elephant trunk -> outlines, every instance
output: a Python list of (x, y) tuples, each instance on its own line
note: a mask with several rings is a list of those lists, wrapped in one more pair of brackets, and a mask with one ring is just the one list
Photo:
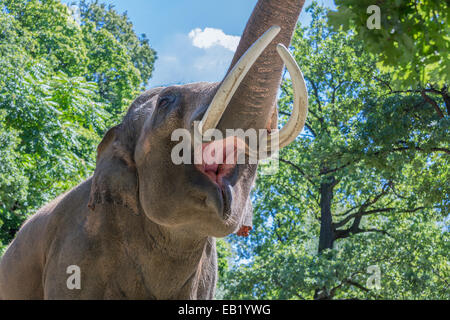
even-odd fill
[(227, 74), (233, 69), (242, 56), (255, 42), (265, 32), (273, 26), (281, 27), (280, 31), (250, 68), (232, 97), (217, 127), (220, 129), (235, 128), (249, 129), (248, 128), (260, 129), (276, 127), (276, 123), (271, 123), (272, 118), (276, 119), (276, 101), (284, 64), (277, 51), (277, 44), (282, 43), (288, 48), (300, 13), (304, 4), (304, 0), (259, 0), (246, 26)]
[(209, 137), (213, 128), (221, 130), (228, 129), (277, 129), (277, 119), (276, 100), (284, 63), (291, 76), (294, 96), (291, 117), (281, 130), (275, 130), (259, 142), (259, 147), (248, 146), (247, 153), (253, 157), (261, 159), (261, 151), (268, 151), (273, 152), (291, 143), (301, 131), (306, 120), (308, 106), (307, 89), (303, 76), (295, 60), (286, 48), (290, 43), (304, 0), (260, 0), (254, 10), (245, 30), (229, 70), (217, 91), (202, 119), (196, 127), (203, 138)]

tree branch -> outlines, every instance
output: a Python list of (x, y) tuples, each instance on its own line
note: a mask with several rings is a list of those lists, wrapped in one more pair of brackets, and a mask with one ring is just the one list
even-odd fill
[(278, 160), (284, 163), (288, 164), (294, 168), (306, 179), (312, 184), (314, 185), (314, 183), (309, 175), (308, 175), (298, 166), (292, 162), (291, 161), (280, 158)]
[[(313, 135), (315, 137), (317, 136), (316, 132), (312, 129), (311, 125), (307, 120), (305, 123), (305, 126)], [(286, 116), (291, 117), (291, 113), (286, 112), (282, 111), (279, 111), (278, 113)]]
[[(382, 235), (386, 235), (390, 236), (390, 235), (387, 231), (373, 228), (366, 229), (362, 229), (358, 227), (356, 228), (353, 227), (353, 226), (349, 228), (344, 230), (337, 230), (335, 234), (335, 240), (350, 237), (348, 236), (353, 235), (361, 233), (376, 232), (384, 234)], [(359, 220), (357, 224), (359, 225)], [(357, 218), (356, 217), (355, 222)]]
[(408, 93), (420, 93), (425, 100), (426, 101), (433, 105), (433, 106), (441, 119), (444, 116), (442, 111), (437, 104), (433, 99), (426, 95), (426, 93), (432, 93), (441, 95), (444, 101), (448, 113), (450, 116), (450, 97), (447, 92), (448, 89), (446, 85), (440, 91), (430, 86), (430, 88), (417, 89), (407, 90), (393, 90), (389, 83), (375, 76), (375, 80), (379, 81), (388, 87), (389, 90), (389, 94)]
[(366, 211), (367, 208), (374, 204), (379, 200), (385, 195), (388, 193), (387, 186), (388, 188), (389, 184), (387, 184), (382, 187), (382, 192), (378, 194), (371, 200), (366, 200), (366, 202), (362, 204), (357, 212), (349, 215), (339, 222), (333, 224), (333, 227), (335, 230), (340, 227), (343, 226), (350, 221), (350, 220), (359, 216), (362, 216), (377, 212), (383, 212), (380, 210), (387, 210), (386, 208), (382, 209), (378, 209), (369, 211)]
[(317, 134), (316, 133), (312, 128), (311, 124), (307, 121), (305, 123), (305, 127), (312, 133), (314, 137), (317, 137)]
[(366, 292), (370, 292), (370, 289), (369, 289), (354, 281), (350, 279), (347, 279), (343, 281), (346, 283), (352, 285)]
[(437, 104), (435, 100), (426, 95), (425, 90), (423, 90), (420, 92), (423, 98), (434, 107), (435, 111), (439, 114), (438, 115), (441, 119), (444, 118), (444, 115), (438, 104)]
[[(325, 175), (330, 173), (334, 173), (350, 165), (353, 162), (347, 162), (347, 163), (339, 167), (333, 168), (335, 169), (330, 169), (324, 170), (320, 172), (320, 175)], [(359, 161), (358, 159), (357, 161)]]
[[(318, 92), (318, 89), (316, 85), (312, 80), (308, 78), (309, 82), (310, 82), (312, 87), (313, 87), (314, 94), (317, 100), (318, 105), (319, 109), (319, 111), (323, 112), (322, 111), (322, 107), (320, 99)], [(321, 118), (322, 120), (323, 122), (323, 118)]]
[[(392, 152), (400, 152), (410, 150), (416, 150), (421, 152), (425, 152), (428, 151), (420, 147), (415, 146), (411, 148), (409, 147), (402, 147), (394, 148), (393, 147)], [(435, 152), (443, 152), (449, 154), (450, 154), (450, 149), (448, 149), (440, 147), (437, 147), (433, 148), (429, 148), (430, 151)]]
[[(356, 216), (355, 219), (356, 222), (353, 222), (352, 226), (347, 229), (334, 230), (334, 240), (346, 238), (351, 235), (360, 234), (358, 233), (378, 232), (388, 236), (392, 237), (387, 231), (374, 228), (363, 229), (359, 228), (359, 224), (362, 216), (363, 216), (375, 213), (384, 212), (394, 211), (396, 208), (385, 208), (381, 209), (378, 209), (367, 211), (363, 213)], [(397, 211), (400, 212), (407, 212), (411, 213), (425, 208), (426, 207), (420, 207), (412, 209), (404, 210)]]

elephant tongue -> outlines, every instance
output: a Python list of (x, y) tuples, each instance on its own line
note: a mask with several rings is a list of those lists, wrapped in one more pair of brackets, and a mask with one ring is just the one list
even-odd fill
[(204, 164), (203, 170), (205, 174), (209, 176), (212, 180), (218, 183), (217, 178), (219, 165), (217, 164)]
[(201, 171), (222, 187), (222, 178), (230, 173), (236, 166), (239, 155), (245, 151), (245, 143), (240, 139), (236, 137), (229, 137), (222, 140), (216, 140), (212, 142), (202, 144), (202, 164), (197, 166), (200, 171)]

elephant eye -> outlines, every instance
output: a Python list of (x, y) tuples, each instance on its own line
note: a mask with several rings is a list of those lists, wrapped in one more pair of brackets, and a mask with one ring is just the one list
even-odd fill
[(165, 108), (175, 101), (175, 96), (171, 95), (167, 95), (160, 98), (158, 102), (158, 108)]
[(163, 123), (167, 116), (177, 109), (178, 106), (177, 99), (178, 96), (172, 92), (167, 92), (159, 97), (157, 102), (156, 104), (154, 120), (154, 125), (157, 126)]

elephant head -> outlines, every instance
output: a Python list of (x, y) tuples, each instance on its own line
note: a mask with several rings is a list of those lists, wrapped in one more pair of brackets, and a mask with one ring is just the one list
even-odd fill
[[(225, 133), (226, 129), (263, 129), (271, 132), (259, 145), (259, 149), (268, 149), (274, 139), (279, 140), (279, 148), (293, 141), (302, 129), (305, 122), (307, 107), (307, 91), (301, 72), (286, 48), (289, 44), (304, 0), (266, 0), (258, 2), (243, 34), (227, 75), (220, 83), (199, 83), (151, 89), (143, 94), (133, 102), (121, 124), (108, 131), (98, 148), (97, 165), (92, 183), (89, 207), (94, 210), (97, 205), (110, 202), (126, 207), (134, 214), (143, 214), (151, 221), (170, 230), (199, 237), (212, 236), (221, 237), (237, 231), (243, 236), (251, 226), (252, 207), (250, 200), (250, 193), (256, 174), (257, 164), (248, 162), (206, 163), (175, 164), (171, 155), (178, 142), (172, 139), (173, 131), (183, 128), (192, 136), (198, 133), (206, 138), (208, 129), (216, 129)], [(293, 83), (295, 99), (291, 118), (281, 130), (277, 130), (276, 99), (284, 64), (286, 64)], [(259, 151), (248, 146), (247, 141), (233, 137), (212, 142), (212, 144), (223, 143), (227, 148), (226, 154), (232, 153), (233, 159), (242, 153), (248, 155)], [(200, 153), (207, 149), (211, 142), (202, 141)], [(197, 149), (194, 145), (192, 157)]]

